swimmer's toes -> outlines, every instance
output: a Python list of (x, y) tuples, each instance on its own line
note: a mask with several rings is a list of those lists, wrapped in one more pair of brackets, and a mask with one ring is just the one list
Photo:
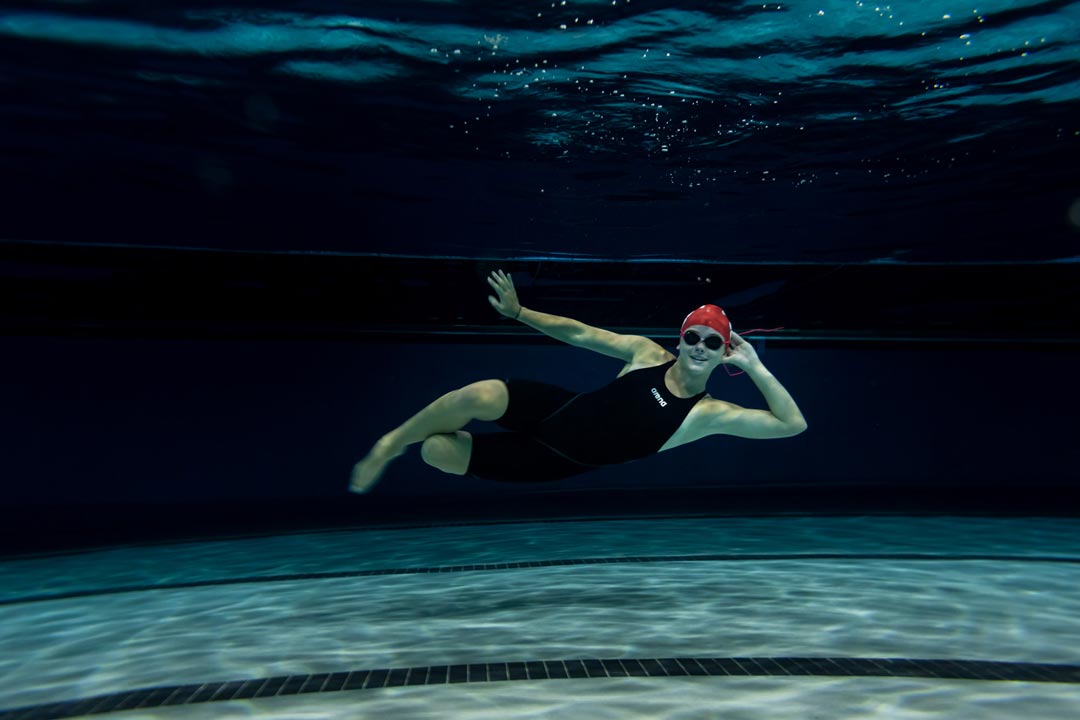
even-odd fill
[(380, 478), (385, 467), (386, 463), (374, 462), (369, 458), (359, 462), (354, 466), (351, 477), (349, 491), (355, 493), (365, 493), (373, 487)]

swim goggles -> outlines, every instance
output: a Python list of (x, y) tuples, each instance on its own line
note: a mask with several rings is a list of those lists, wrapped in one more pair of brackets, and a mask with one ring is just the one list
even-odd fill
[[(706, 347), (712, 350), (719, 350), (726, 344), (720, 335), (710, 335), (704, 339), (704, 343)], [(693, 346), (702, 341), (703, 339), (700, 335), (692, 330), (687, 330), (682, 336), (687, 345)]]

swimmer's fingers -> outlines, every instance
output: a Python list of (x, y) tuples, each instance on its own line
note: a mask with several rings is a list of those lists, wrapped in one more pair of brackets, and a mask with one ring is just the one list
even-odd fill
[(494, 288), (496, 282), (505, 291), (506, 289), (513, 290), (514, 288), (512, 278), (501, 270), (493, 271), (489, 279), (489, 284), (494, 280), (493, 286)]
[(515, 294), (512, 286), (508, 286), (507, 284), (493, 275), (487, 279), (489, 285), (494, 289), (498, 296), (500, 301), (505, 301)]
[(500, 297), (505, 294), (516, 298), (516, 291), (511, 277), (499, 269), (491, 274), (488, 280), (489, 284), (500, 293)]
[(745, 370), (749, 364), (758, 361), (758, 355), (752, 344), (732, 331), (731, 336), (732, 341), (729, 354), (723, 359)]
[(502, 307), (504, 291), (501, 287), (492, 277), (488, 277), (487, 280), (488, 284), (492, 287), (498, 296), (498, 298), (489, 295), (488, 299), (495, 309), (502, 312)]
[(497, 300), (489, 295), (487, 299), (491, 306), (507, 317), (517, 317), (522, 311), (522, 303), (517, 301), (517, 291), (514, 287), (514, 282), (509, 274), (497, 270), (488, 277), (487, 282), (500, 298)]
[(488, 283), (495, 291), (499, 298), (488, 296), (489, 303), (499, 312), (507, 317), (516, 316), (520, 311), (520, 304), (517, 299), (516, 292), (511, 281), (507, 275), (500, 270), (491, 273), (487, 279)]

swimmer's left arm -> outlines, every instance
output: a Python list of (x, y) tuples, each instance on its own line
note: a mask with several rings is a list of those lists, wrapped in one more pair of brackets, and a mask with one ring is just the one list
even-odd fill
[(791, 395), (759, 360), (742, 367), (764, 396), (769, 407), (769, 411), (749, 409), (725, 402), (719, 403), (711, 410), (708, 419), (710, 434), (724, 434), (753, 439), (769, 439), (789, 437), (802, 433), (807, 429), (807, 423)]

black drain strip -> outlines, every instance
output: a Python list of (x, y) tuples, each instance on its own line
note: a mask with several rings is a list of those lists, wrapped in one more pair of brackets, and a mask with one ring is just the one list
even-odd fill
[(704, 658), (692, 658), (563, 660), (412, 667), (287, 676), (175, 686), (154, 687), (75, 700), (0, 711), (0, 720), (45, 720), (76, 717), (127, 710), (282, 696), (362, 690), (405, 686), (580, 678), (703, 676), (743, 676), (907, 677), (955, 680), (1010, 681), (1080, 684), (1080, 665), (929, 659), (784, 657)]

